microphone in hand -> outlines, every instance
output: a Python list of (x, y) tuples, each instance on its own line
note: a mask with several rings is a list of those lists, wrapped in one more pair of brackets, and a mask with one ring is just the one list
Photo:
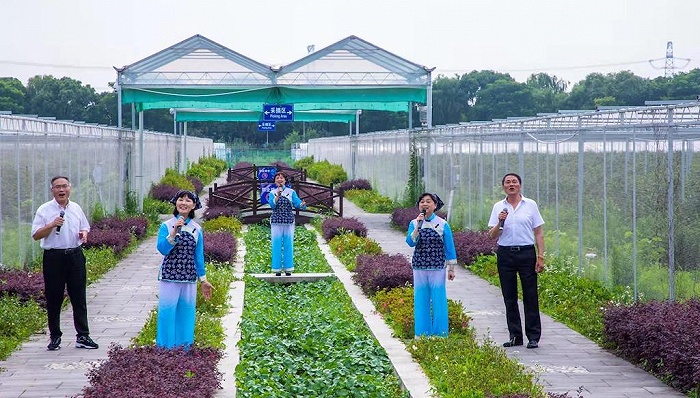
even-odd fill
[[(423, 221), (424, 220), (419, 220), (418, 223), (418, 229), (420, 229), (422, 227)], [(425, 218), (426, 213), (426, 209), (421, 209), (421, 213)]]
[[(179, 225), (176, 232), (175, 239), (177, 240), (181, 237), (181, 233), (180, 233), (182, 226), (183, 225)], [(182, 221), (184, 226), (185, 218), (181, 216), (180, 216), (179, 221)]]
[[(504, 226), (504, 223), (505, 219), (501, 219), (499, 223), (499, 230), (503, 230)], [(508, 210), (505, 208), (501, 211), (503, 212), (507, 215), (508, 214)]]
[[(56, 228), (55, 234), (60, 234), (61, 226), (62, 225), (58, 225)], [(64, 218), (65, 214), (65, 211), (62, 210), (59, 215), (59, 217)]]

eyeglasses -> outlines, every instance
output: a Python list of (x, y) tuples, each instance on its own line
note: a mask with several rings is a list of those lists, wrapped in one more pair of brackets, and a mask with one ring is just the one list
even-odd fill
[(60, 185), (53, 185), (52, 188), (55, 189), (66, 189), (70, 187), (70, 184), (62, 184)]

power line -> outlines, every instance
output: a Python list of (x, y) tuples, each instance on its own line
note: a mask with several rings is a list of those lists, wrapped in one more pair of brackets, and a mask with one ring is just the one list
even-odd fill
[(42, 63), (28, 62), (16, 61), (4, 60), (0, 60), (0, 64), (5, 64), (23, 66), (31, 66), (48, 67), (70, 69), (95, 70), (111, 70), (114, 68), (102, 66), (90, 66), (58, 64)]
[[(505, 72), (537, 72), (545, 70), (569, 70), (586, 69), (608, 67), (623, 66), (648, 63), (647, 59), (642, 61), (632, 61), (616, 63), (600, 64), (594, 64), (578, 66), (567, 66), (545, 67), (536, 68), (518, 69), (498, 69)], [(443, 69), (438, 67), (437, 70), (441, 72), (459, 72), (472, 69), (474, 68), (454, 69)]]

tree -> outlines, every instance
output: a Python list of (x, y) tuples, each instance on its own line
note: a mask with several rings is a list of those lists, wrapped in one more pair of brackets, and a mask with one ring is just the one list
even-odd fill
[(700, 69), (695, 68), (687, 73), (680, 73), (676, 75), (671, 79), (666, 82), (666, 99), (696, 99), (699, 94), (700, 96)]
[(550, 76), (545, 73), (536, 73), (538, 74), (533, 74), (527, 79), (526, 84), (531, 87), (536, 89), (540, 89), (557, 93), (561, 93), (565, 92), (568, 87), (569, 82), (559, 79), (556, 75)]
[(81, 82), (67, 77), (57, 79), (49, 75), (47, 76), (36, 76), (29, 79), (27, 87), (27, 100), (25, 111), (29, 113), (36, 114), (40, 116), (53, 116), (60, 120), (69, 120), (88, 121), (88, 109), (96, 104), (97, 95), (94, 89), (89, 85), (83, 86)]
[(504, 80), (499, 80), (489, 85), (479, 92), (475, 102), (471, 109), (472, 120), (491, 120), (497, 118), (535, 115), (535, 105), (531, 88), (525, 84)]
[(0, 78), (0, 110), (9, 111), (13, 113), (24, 113), (24, 108), (26, 93), (26, 89), (19, 79), (7, 77), (6, 78)]
[(533, 101), (534, 101), (536, 113), (550, 113), (558, 111), (560, 109), (567, 97), (566, 91), (569, 83), (554, 76), (550, 76), (545, 73), (532, 74), (526, 81), (526, 85), (532, 89)]
[(469, 96), (461, 89), (459, 76), (450, 78), (439, 75), (433, 83), (433, 125), (441, 125), (466, 121), (466, 115), (469, 108)]

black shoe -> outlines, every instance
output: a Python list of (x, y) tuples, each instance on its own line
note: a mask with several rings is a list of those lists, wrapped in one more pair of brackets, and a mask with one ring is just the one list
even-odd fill
[(47, 349), (51, 351), (60, 349), (61, 339), (61, 337), (57, 337), (53, 338), (53, 336), (50, 340), (50, 342), (47, 347)]
[(287, 276), (291, 276), (293, 274), (290, 272), (285, 272), (286, 277)]
[(75, 347), (78, 348), (92, 349), (96, 349), (100, 346), (92, 340), (89, 336), (79, 336), (76, 341)]
[(510, 340), (502, 344), (504, 346), (502, 347), (507, 347), (522, 346), (523, 344), (523, 340), (521, 339), (517, 339), (516, 337), (512, 337)]
[(529, 349), (539, 348), (538, 347), (538, 341), (536, 340), (530, 340), (527, 345), (526, 347)]
[(281, 276), (281, 272), (277, 272), (276, 271), (275, 276)]

